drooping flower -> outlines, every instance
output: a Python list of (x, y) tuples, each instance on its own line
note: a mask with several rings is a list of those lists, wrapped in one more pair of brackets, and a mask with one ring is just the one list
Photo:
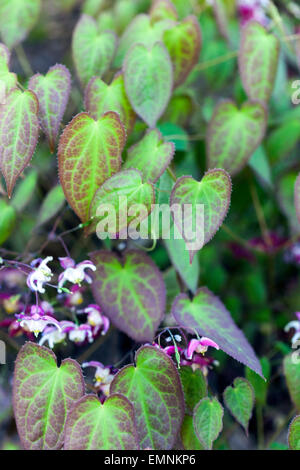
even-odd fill
[(64, 305), (72, 309), (82, 304), (83, 302), (83, 297), (82, 293), (84, 289), (84, 288), (77, 285), (74, 285), (70, 290), (70, 294), (64, 294)]
[(66, 332), (65, 332), (61, 329), (59, 329), (55, 327), (51, 326), (45, 328), (42, 334), (42, 338), (40, 340), (38, 344), (42, 346), (47, 341), (49, 346), (52, 350), (55, 345), (60, 343), (64, 341), (66, 337)]
[(80, 345), (86, 342), (86, 341), (90, 343), (93, 342), (94, 337), (93, 336), (93, 331), (91, 325), (87, 324), (85, 324), (77, 325), (76, 323), (69, 321), (61, 321), (60, 324), (63, 333), (67, 333), (70, 341), (72, 341)]
[(110, 385), (112, 381), (117, 370), (110, 366), (105, 366), (101, 363), (97, 361), (92, 361), (81, 364), (83, 368), (90, 367), (96, 368), (95, 375), (94, 374), (95, 385), (98, 390), (102, 392), (105, 396), (109, 396), (109, 391)]
[(61, 329), (59, 322), (53, 317), (49, 315), (45, 315), (41, 307), (33, 306), (31, 308), (31, 313), (27, 314), (23, 313), (15, 315), (18, 320), (19, 320), (21, 328), (34, 333), (35, 336), (37, 337), (39, 333), (43, 332), (48, 325), (54, 325), (58, 330), (62, 330)]
[(28, 275), (27, 280), (27, 285), (31, 290), (36, 292), (45, 293), (44, 284), (50, 282), (53, 275), (52, 270), (46, 265), (53, 260), (53, 256), (49, 256), (44, 259), (37, 259), (32, 262), (31, 265), (33, 267), (33, 271)]
[(269, 0), (238, 0), (238, 10), (242, 25), (243, 25), (252, 20), (254, 20), (260, 23), (264, 26), (268, 25), (270, 21), (266, 14), (266, 10), (269, 4)]
[(296, 312), (296, 316), (298, 320), (295, 320), (290, 322), (285, 326), (284, 331), (289, 333), (290, 329), (294, 329), (295, 331), (295, 332), (291, 340), (292, 345), (298, 341), (299, 339), (300, 341), (300, 312)]
[(218, 350), (219, 348), (218, 344), (216, 343), (212, 340), (206, 337), (202, 337), (200, 340), (196, 339), (192, 339), (189, 343), (189, 344), (185, 352), (185, 355), (188, 360), (191, 360), (195, 352), (200, 354), (204, 354), (206, 353), (209, 346), (214, 348)]
[(60, 264), (64, 268), (64, 272), (60, 274), (58, 282), (58, 290), (60, 290), (67, 281), (80, 286), (83, 281), (90, 283), (92, 282), (92, 278), (86, 274), (85, 269), (91, 269), (92, 271), (96, 271), (96, 267), (91, 261), (87, 260), (81, 262), (76, 265), (75, 261), (72, 258), (66, 257), (63, 258), (59, 258)]
[(102, 314), (102, 311), (100, 307), (96, 304), (90, 304), (85, 308), (83, 312), (88, 315), (87, 316), (87, 323), (93, 327), (93, 332), (94, 336), (98, 334), (100, 330), (102, 335), (106, 334), (109, 328), (110, 324), (110, 322), (108, 318)]

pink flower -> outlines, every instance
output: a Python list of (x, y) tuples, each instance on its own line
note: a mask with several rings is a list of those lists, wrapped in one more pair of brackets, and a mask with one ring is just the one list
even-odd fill
[(45, 293), (44, 284), (50, 282), (53, 275), (51, 269), (46, 265), (53, 260), (53, 256), (49, 256), (44, 259), (37, 259), (32, 262), (31, 265), (34, 269), (27, 277), (27, 285), (31, 290), (36, 292)]
[(39, 333), (43, 332), (48, 325), (54, 325), (57, 329), (61, 329), (59, 322), (51, 316), (45, 315), (41, 307), (31, 306), (31, 313), (26, 315), (25, 313), (17, 314), (16, 317), (20, 323), (20, 327), (28, 331), (33, 332), (36, 337), (37, 337)]
[(96, 368), (95, 375), (94, 374), (95, 385), (105, 396), (109, 396), (109, 391), (110, 385), (113, 379), (115, 374), (117, 371), (111, 366), (105, 366), (101, 363), (97, 361), (89, 361), (91, 362), (83, 363), (82, 366), (84, 368), (88, 367), (92, 367)]
[(63, 258), (59, 258), (60, 264), (64, 268), (64, 272), (59, 276), (58, 285), (58, 291), (60, 291), (64, 284), (68, 281), (72, 283), (80, 286), (83, 281), (90, 283), (92, 282), (92, 278), (86, 274), (85, 269), (91, 269), (92, 271), (96, 271), (96, 267), (91, 261), (87, 260), (80, 263), (76, 265), (75, 261), (72, 258), (66, 257)]
[(86, 341), (90, 343), (93, 342), (94, 337), (93, 336), (93, 331), (91, 325), (85, 324), (77, 325), (73, 322), (69, 321), (61, 321), (60, 324), (63, 333), (68, 333), (69, 340), (75, 342), (75, 343), (80, 345), (86, 342)]
[(201, 354), (202, 354), (206, 353), (209, 346), (216, 348), (218, 351), (219, 347), (217, 343), (216, 343), (212, 340), (206, 337), (202, 337), (200, 340), (194, 339), (192, 339), (189, 343), (188, 347), (185, 352), (185, 355), (188, 360), (191, 360), (195, 352)]
[(108, 318), (102, 314), (101, 308), (97, 305), (95, 304), (91, 304), (82, 311), (86, 314), (87, 314), (87, 318), (88, 324), (92, 326), (94, 330), (93, 331), (94, 336), (97, 335), (100, 330), (102, 335), (106, 334), (109, 328), (110, 324), (110, 322)]
[(241, 20), (241, 24), (244, 25), (248, 22), (252, 20), (256, 21), (260, 23), (264, 26), (268, 26), (269, 20), (266, 14), (266, 10), (270, 0), (238, 0), (238, 10)]

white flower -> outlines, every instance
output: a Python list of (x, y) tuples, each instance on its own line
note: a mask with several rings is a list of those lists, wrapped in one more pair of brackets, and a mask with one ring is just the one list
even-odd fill
[(42, 346), (47, 341), (49, 346), (52, 350), (54, 346), (54, 345), (63, 342), (66, 337), (66, 333), (54, 327), (48, 327), (50, 328), (46, 328), (43, 332), (43, 335), (38, 344)]
[(53, 325), (59, 330), (61, 330), (60, 326), (58, 321), (52, 317), (47, 315), (40, 315), (39, 312), (31, 315), (27, 315), (21, 314), (16, 316), (20, 321), (20, 326), (27, 331), (33, 332), (36, 337), (37, 337), (39, 333), (43, 332), (48, 325)]
[(298, 319), (290, 322), (285, 326), (284, 331), (287, 332), (291, 329), (295, 329), (295, 333), (292, 338), (291, 340), (292, 344), (296, 343), (300, 338), (300, 312), (296, 312), (296, 315)]
[(66, 270), (59, 276), (58, 289), (59, 290), (61, 289), (66, 281), (68, 281), (74, 284), (79, 285), (85, 280), (86, 282), (91, 283), (92, 281), (91, 277), (85, 273), (85, 269), (91, 269), (92, 271), (96, 271), (96, 267), (91, 261), (87, 260), (80, 263), (76, 265), (74, 260), (67, 258), (59, 258), (62, 267)]
[[(51, 270), (47, 265), (47, 263), (53, 260), (52, 256), (47, 257), (39, 263), (38, 267), (33, 270), (27, 277), (27, 284), (29, 288), (33, 291), (39, 292), (43, 294), (45, 291), (43, 285), (51, 280), (53, 274)], [(38, 259), (34, 261), (39, 261)]]

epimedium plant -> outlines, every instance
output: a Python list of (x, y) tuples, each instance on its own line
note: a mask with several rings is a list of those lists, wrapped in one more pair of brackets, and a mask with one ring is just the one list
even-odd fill
[[(0, 321), (12, 336), (28, 336), (16, 358), (13, 383), (14, 414), (21, 443), (24, 449), (121, 449), (180, 449), (195, 450), (212, 449), (228, 422), (227, 411), (247, 434), (255, 405), (259, 427), (266, 402), (270, 370), (267, 358), (259, 360), (251, 344), (217, 293), (200, 282), (199, 254), (211, 241), (221, 227), (233, 234), (224, 223), (241, 174), (247, 174), (254, 189), (253, 172), (264, 189), (272, 186), (268, 161), (263, 144), (276, 148), (278, 128), (269, 135), (268, 126), (280, 113), (272, 101), (280, 66), (280, 46), (292, 61), (295, 54), (286, 45), (278, 11), (272, 2), (258, 2), (246, 16), (241, 1), (236, 12), (235, 2), (163, 0), (129, 2), (124, 1), (87, 0), (81, 4), (72, 36), (70, 68), (63, 64), (51, 65), (46, 74), (30, 74), (23, 83), (10, 68), (10, 55), (15, 48), (21, 63), (25, 60), (21, 44), (35, 25), (43, 2), (39, 0), (2, 0), (0, 7), (0, 80), (3, 85), (0, 108), (0, 167), (5, 183), (1, 183), (0, 218), (0, 243), (9, 243), (16, 222), (37, 188), (36, 154), (43, 155), (56, 167), (56, 154), (59, 179), (42, 199), (33, 228), (33, 236), (20, 255), (4, 247), (0, 257), (3, 292), (1, 301), (6, 312), (14, 315)], [(93, 354), (114, 328), (132, 339), (133, 361), (123, 367), (106, 366), (95, 360), (63, 358), (60, 347), (69, 341)], [(283, 367), (293, 407), (288, 434), (288, 447), (299, 450), (300, 364), (286, 345)], [(224, 390), (214, 391), (209, 382), (209, 375), (218, 362), (207, 354), (208, 349), (224, 353), (245, 367), (245, 377), (234, 377)], [(253, 198), (264, 238), (255, 244), (234, 236), (248, 256), (265, 252), (275, 256), (276, 246), (264, 225), (265, 221), (256, 191)], [(300, 175), (287, 173), (294, 186), (293, 196), (281, 185), (283, 211), (300, 223)], [(204, 81), (210, 81), (209, 66), (215, 67), (217, 93), (226, 99), (208, 102), (200, 118), (196, 98)], [(192, 208), (186, 219), (190, 231), (199, 221), (194, 218), (198, 206), (202, 207), (202, 244), (195, 248), (177, 216)], [(187, 133), (187, 129), (200, 127), (204, 135), (199, 138), (205, 149), (200, 173), (194, 158), (200, 150)], [(230, 63), (236, 57), (238, 88), (234, 95), (226, 89), (224, 97), (218, 87), (232, 76)], [(65, 237), (81, 231), (84, 237), (81, 262), (77, 262), (78, 253), (64, 241)], [(177, 209), (163, 216), (157, 227), (149, 229), (148, 223), (156, 210), (156, 205), (173, 205)], [(66, 253), (59, 257), (60, 273), (50, 250), (51, 243), (60, 243)], [(160, 248), (168, 258), (172, 268), (167, 273), (154, 256)], [(148, 235), (134, 242), (121, 235), (133, 227)], [(105, 214), (98, 210), (101, 205), (112, 208), (119, 224), (108, 223)], [(293, 344), (300, 338), (300, 316), (288, 325), (286, 330), (295, 329)], [(63, 232), (57, 230), (67, 210), (76, 214)], [(34, 235), (50, 224), (52, 228), (36, 249)], [(208, 53), (211, 37), (217, 37), (215, 44), (225, 54)], [(94, 383), (85, 382), (82, 369), (94, 369)], [(59, 7), (71, 10), (77, 2), (65, 1)], [(20, 181), (20, 177), (31, 162), (34, 168)], [(163, 236), (165, 220), (169, 223), (168, 237)], [(71, 119), (67, 125), (63, 120), (67, 112)], [(192, 162), (183, 167), (182, 156)], [(14, 277), (8, 284), (5, 276)]]

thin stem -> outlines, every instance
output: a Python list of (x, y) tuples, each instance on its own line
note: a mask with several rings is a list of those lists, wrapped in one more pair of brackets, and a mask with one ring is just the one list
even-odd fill
[(33, 75), (33, 71), (29, 62), (27, 58), (26, 54), (22, 45), (20, 44), (15, 47), (15, 50), (18, 58), (18, 60), (27, 78)]
[(256, 215), (259, 223), (262, 235), (263, 238), (267, 246), (271, 246), (271, 241), (268, 228), (267, 225), (262, 207), (258, 196), (256, 188), (252, 180), (250, 183), (250, 189)]
[(173, 180), (175, 182), (177, 181), (176, 177), (173, 171), (170, 167), (171, 166), (167, 167), (167, 171), (170, 176)]
[(220, 64), (225, 62), (229, 60), (237, 57), (238, 53), (238, 51), (232, 51), (224, 55), (208, 61), (198, 64), (194, 69), (194, 70), (199, 71), (205, 70), (206, 69)]

